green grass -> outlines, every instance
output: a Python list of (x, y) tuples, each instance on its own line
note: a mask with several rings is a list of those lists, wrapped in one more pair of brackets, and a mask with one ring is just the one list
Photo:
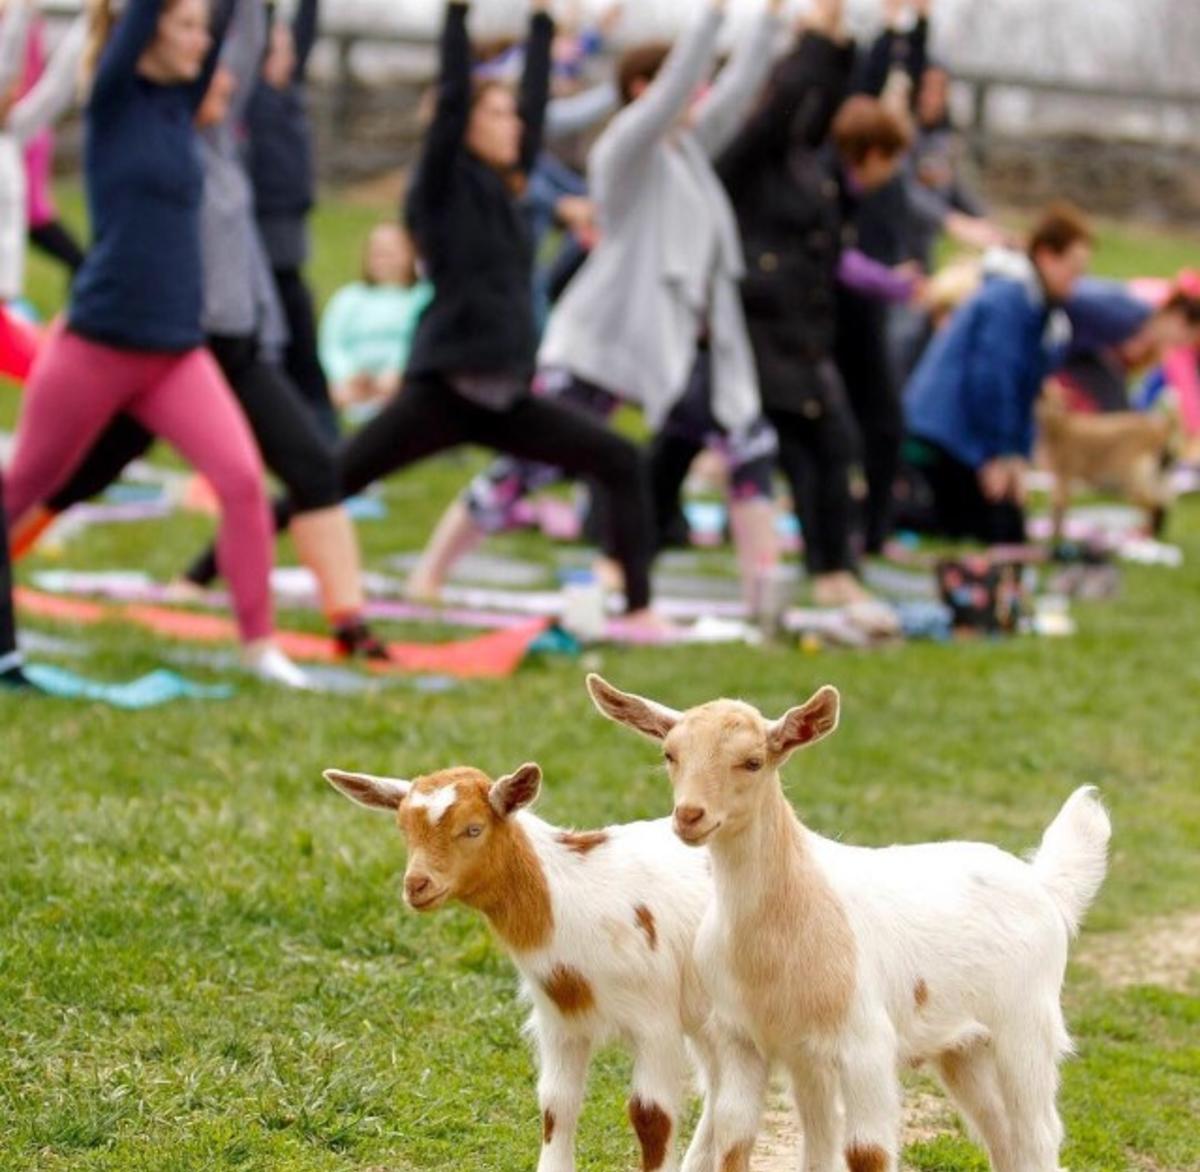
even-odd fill
[[(496, 773), (533, 758), (545, 768), (544, 816), (580, 826), (665, 814), (669, 801), (652, 747), (601, 720), (586, 701), (579, 662), (543, 659), (504, 683), (470, 684), (439, 696), (400, 686), (363, 698), (292, 696), (239, 680), (236, 700), (128, 714), (77, 703), (0, 699), (0, 1168), (49, 1170), (370, 1169), (494, 1172), (534, 1167), (540, 1129), (512, 971), (479, 920), (459, 908), (419, 918), (400, 905), (401, 844), (387, 822), (349, 806), (320, 780), (327, 765), (409, 775), (464, 761)], [(680, 705), (734, 693), (776, 713), (828, 680), (844, 691), (841, 731), (788, 769), (789, 794), (816, 828), (864, 844), (971, 836), (1026, 850), (1073, 786), (1099, 783), (1112, 809), (1116, 832), (1112, 870), (1086, 933), (1118, 935), (1145, 919), (1200, 907), (1200, 743), (1195, 734), (1200, 678), (1200, 505), (1188, 501), (1172, 523), (1189, 561), (1184, 571), (1129, 569), (1119, 601), (1079, 609), (1080, 634), (1072, 640), (911, 646), (890, 652), (804, 655), (786, 648), (604, 651), (600, 666), (617, 683)], [(1200, 1169), (1200, 984), (1187, 995), (1148, 987), (1114, 991), (1077, 964), (1070, 971), (1065, 1003), (1080, 1055), (1065, 1067), (1062, 1101), (1069, 1136), (1062, 1163), (1074, 1170)], [(388, 485), (389, 520), (361, 527), (370, 564), (418, 544), (477, 456), (435, 462)], [(70, 567), (144, 566), (162, 576), (178, 570), (208, 530), (204, 521), (181, 518), (87, 533), (67, 548)], [(633, 1146), (624, 1115), (625, 1057), (606, 1053), (595, 1071), (581, 1133), (581, 1168), (602, 1172), (633, 1166)], [(333, 204), (321, 213), (316, 269), (324, 292), (356, 270), (360, 235), (377, 213)], [(1100, 264), (1112, 272), (1161, 271), (1200, 260), (1195, 244), (1129, 232), (1107, 234)], [(93, 630), (94, 654), (76, 665), (92, 675), (124, 678), (158, 664), (161, 645), (148, 635), (110, 626)], [(944, 1172), (984, 1169), (981, 1154), (957, 1132), (908, 1150), (910, 1166)], [(31, 286), (40, 305), (52, 307), (59, 279), (35, 262)], [(544, 556), (540, 544), (515, 538), (499, 547)], [(0, 409), (10, 420), (16, 397), (3, 393)]]

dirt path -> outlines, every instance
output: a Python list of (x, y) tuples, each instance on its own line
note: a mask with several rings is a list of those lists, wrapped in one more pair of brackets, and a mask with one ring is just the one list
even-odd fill
[[(795, 1112), (780, 1087), (773, 1093), (771, 1106), (764, 1120), (763, 1128), (752, 1159), (752, 1172), (796, 1172), (801, 1139)], [(933, 1138), (955, 1127), (953, 1109), (943, 1095), (931, 1084), (905, 1088), (904, 1120), (902, 1141), (904, 1145)]]
[(1095, 972), (1106, 986), (1120, 988), (1136, 985), (1153, 985), (1179, 992), (1187, 992), (1200, 969), (1200, 910), (1154, 920), (1128, 931), (1084, 936), (1075, 955), (1078, 961)]

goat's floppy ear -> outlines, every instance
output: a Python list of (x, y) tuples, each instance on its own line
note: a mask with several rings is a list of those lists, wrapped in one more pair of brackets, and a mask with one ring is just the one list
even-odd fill
[(525, 763), (512, 773), (496, 780), (489, 790), (489, 804), (499, 817), (506, 818), (518, 810), (531, 804), (537, 797), (540, 791), (542, 776), (541, 768), (535, 763)]
[(816, 742), (833, 732), (837, 728), (840, 708), (840, 697), (837, 689), (831, 686), (824, 686), (802, 706), (792, 708), (769, 726), (767, 740), (769, 750), (775, 755), (786, 758), (795, 750)]
[(377, 810), (396, 810), (408, 795), (412, 783), (408, 781), (329, 769), (322, 774), (327, 781), (351, 800), (367, 808)]
[(622, 692), (593, 672), (586, 677), (586, 685), (594, 703), (601, 713), (618, 723), (624, 724), (652, 739), (663, 740), (682, 716), (678, 711), (639, 696)]

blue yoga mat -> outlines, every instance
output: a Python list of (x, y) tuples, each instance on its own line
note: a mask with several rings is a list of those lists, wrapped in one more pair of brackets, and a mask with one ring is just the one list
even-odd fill
[(121, 709), (136, 710), (151, 708), (178, 699), (224, 699), (234, 695), (234, 689), (227, 685), (203, 685), (195, 683), (169, 670), (159, 669), (126, 683), (113, 684), (89, 679), (67, 669), (45, 664), (27, 664), (24, 669), (26, 675), (44, 692), (55, 697), (98, 701)]

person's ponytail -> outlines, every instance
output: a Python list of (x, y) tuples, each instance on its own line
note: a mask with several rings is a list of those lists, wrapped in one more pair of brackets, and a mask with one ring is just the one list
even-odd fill
[(81, 93), (85, 94), (90, 89), (100, 57), (107, 43), (116, 19), (112, 0), (85, 0), (84, 10), (87, 22), (86, 38), (80, 63), (79, 82)]

